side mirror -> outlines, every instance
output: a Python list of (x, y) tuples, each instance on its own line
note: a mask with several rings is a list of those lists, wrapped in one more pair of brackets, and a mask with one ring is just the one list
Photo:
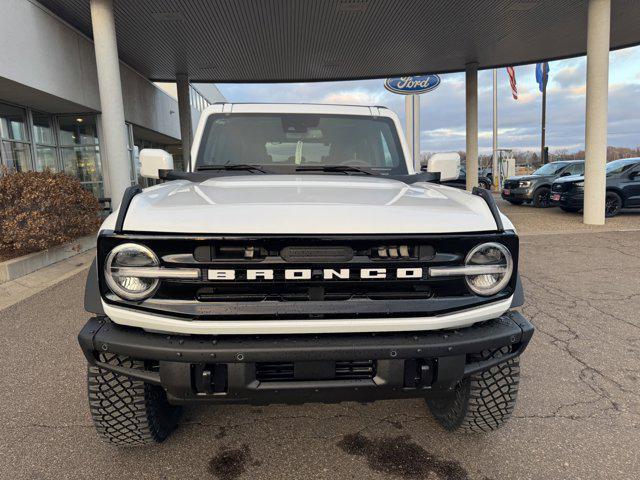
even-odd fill
[(640, 171), (634, 171), (629, 174), (629, 179), (633, 180), (639, 177), (640, 175)]
[(140, 175), (145, 178), (158, 179), (160, 178), (159, 173), (160, 170), (173, 170), (173, 160), (172, 155), (165, 151), (160, 149), (143, 149), (140, 153), (139, 157), (140, 159)]
[(571, 172), (566, 171), (562, 173), (561, 176), (561, 177), (570, 176), (571, 174)]
[(432, 173), (440, 173), (440, 181), (450, 181), (455, 180), (459, 177), (460, 171), (460, 154), (453, 152), (448, 153), (438, 153), (434, 154), (427, 160), (426, 171)]

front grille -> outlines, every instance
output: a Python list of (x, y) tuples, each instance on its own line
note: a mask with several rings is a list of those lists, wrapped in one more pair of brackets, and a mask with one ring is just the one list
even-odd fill
[(105, 257), (118, 243), (131, 242), (143, 244), (155, 252), (160, 259), (162, 268), (198, 269), (198, 278), (163, 279), (152, 297), (142, 302), (126, 302), (113, 296), (101, 276), (100, 285), (102, 296), (110, 303), (124, 304), (131, 308), (174, 315), (191, 319), (299, 319), (415, 316), (440, 314), (488, 302), (510, 295), (515, 287), (515, 276), (507, 289), (495, 298), (478, 297), (470, 292), (463, 277), (429, 277), (429, 267), (462, 265), (468, 252), (482, 242), (500, 242), (507, 246), (517, 262), (518, 238), (512, 231), (504, 233), (421, 235), (366, 235), (288, 236), (200, 236), (137, 234), (101, 235), (98, 241), (98, 271), (103, 271)]
[(519, 186), (519, 181), (513, 181), (505, 180), (503, 184), (503, 188), (512, 189), (518, 188)]
[(255, 364), (255, 370), (256, 380), (263, 382), (311, 381), (316, 380), (360, 380), (373, 379), (376, 374), (376, 364), (374, 360), (346, 360), (348, 361), (324, 362), (260, 362)]

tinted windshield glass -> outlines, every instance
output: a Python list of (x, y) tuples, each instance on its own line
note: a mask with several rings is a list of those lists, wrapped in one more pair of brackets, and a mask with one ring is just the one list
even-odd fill
[(623, 172), (632, 166), (640, 163), (640, 158), (634, 158), (630, 159), (623, 159), (617, 160), (610, 162), (606, 165), (606, 171), (607, 175), (611, 175)]
[(533, 175), (555, 175), (563, 168), (568, 164), (564, 163), (557, 163), (556, 162), (552, 163), (546, 164), (533, 172)]
[(393, 121), (388, 118), (374, 118), (361, 116), (287, 114), (233, 114), (229, 115), (212, 115), (208, 120), (197, 157), (196, 168), (217, 165), (251, 164), (268, 167), (287, 166), (291, 167), (344, 165), (368, 169), (378, 174), (407, 174), (407, 169)]

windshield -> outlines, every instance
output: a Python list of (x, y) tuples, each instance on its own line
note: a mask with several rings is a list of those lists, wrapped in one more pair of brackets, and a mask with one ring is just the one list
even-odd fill
[(640, 163), (640, 158), (632, 158), (630, 159), (623, 159), (617, 160), (610, 162), (606, 165), (606, 175), (612, 175), (624, 172), (626, 170), (632, 166)]
[(390, 118), (382, 117), (377, 118), (361, 116), (292, 114), (245, 114), (213, 115), (208, 118), (196, 161), (196, 170), (213, 166), (258, 165), (268, 172), (286, 173), (307, 167), (351, 166), (378, 174), (404, 175), (408, 173), (394, 123)]
[(544, 165), (532, 173), (532, 175), (548, 176), (555, 175), (568, 164), (564, 162), (555, 162), (549, 163)]

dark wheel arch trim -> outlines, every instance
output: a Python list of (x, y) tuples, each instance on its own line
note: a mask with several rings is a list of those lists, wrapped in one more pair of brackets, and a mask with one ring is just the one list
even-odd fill
[(84, 309), (88, 312), (100, 315), (105, 315), (101, 300), (101, 297), (98, 284), (97, 265), (96, 258), (94, 258), (89, 269), (85, 286), (84, 305)]

